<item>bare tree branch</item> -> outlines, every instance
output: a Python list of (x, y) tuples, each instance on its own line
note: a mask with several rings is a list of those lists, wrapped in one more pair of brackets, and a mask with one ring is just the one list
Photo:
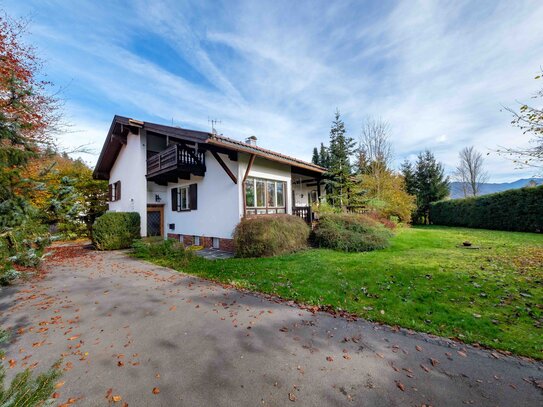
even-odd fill
[(461, 185), (464, 197), (473, 196), (478, 196), (480, 193), (480, 185), (488, 181), (488, 174), (484, 169), (484, 160), (482, 154), (476, 150), (473, 146), (466, 147), (460, 151), (459, 156), (460, 161), (453, 176)]

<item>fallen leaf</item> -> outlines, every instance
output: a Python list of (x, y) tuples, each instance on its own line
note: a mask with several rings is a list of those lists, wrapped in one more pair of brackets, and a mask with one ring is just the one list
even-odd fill
[(417, 351), (421, 352), (422, 351), (422, 347), (418, 345), (415, 347)]
[(457, 351), (458, 354), (463, 357), (467, 357), (467, 354), (465, 352), (461, 351)]
[(158, 387), (154, 387), (152, 391), (153, 395), (154, 393), (155, 395), (160, 393), (160, 389)]
[(405, 391), (405, 387), (400, 381), (396, 381), (396, 385), (401, 391)]
[(112, 398), (113, 402), (118, 402), (122, 400), (122, 397), (119, 395), (114, 395)]
[(58, 392), (54, 392), (51, 396), (51, 398), (56, 399), (60, 397), (60, 394)]
[(334, 360), (332, 356), (327, 356), (326, 359), (328, 362), (333, 362), (333, 360)]
[(65, 383), (63, 380), (62, 382), (58, 382), (54, 387), (57, 389), (61, 388)]
[(81, 335), (79, 334), (77, 335), (72, 336), (66, 340), (71, 341), (78, 339)]
[(288, 393), (288, 397), (290, 401), (295, 402), (296, 400), (296, 396), (292, 393)]
[(430, 361), (432, 365), (432, 366), (436, 366), (440, 363), (437, 359), (431, 358), (430, 357)]

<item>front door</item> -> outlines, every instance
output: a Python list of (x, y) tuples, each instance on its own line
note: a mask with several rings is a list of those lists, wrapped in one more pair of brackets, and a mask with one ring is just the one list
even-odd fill
[(147, 236), (163, 236), (163, 206), (158, 206), (149, 205), (147, 208)]

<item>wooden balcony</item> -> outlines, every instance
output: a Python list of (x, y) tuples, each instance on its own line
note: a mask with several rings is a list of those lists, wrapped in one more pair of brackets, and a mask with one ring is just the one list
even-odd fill
[(306, 223), (311, 224), (313, 220), (313, 213), (310, 206), (306, 206), (302, 207), (298, 206), (294, 206), (292, 209), (292, 214), (295, 216), (301, 217)]
[(204, 175), (206, 170), (205, 161), (205, 152), (196, 150), (182, 145), (174, 144), (163, 151), (151, 157), (147, 161), (147, 180), (154, 181), (160, 184), (165, 184), (168, 182), (175, 182), (179, 178), (183, 178), (187, 179), (192, 174), (200, 176)]

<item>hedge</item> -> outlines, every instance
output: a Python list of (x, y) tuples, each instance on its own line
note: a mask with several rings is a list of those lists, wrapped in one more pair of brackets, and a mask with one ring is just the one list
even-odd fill
[(234, 231), (234, 244), (235, 252), (237, 257), (265, 257), (294, 252), (307, 247), (310, 230), (308, 225), (298, 216), (286, 215), (260, 215), (242, 219)]
[(543, 232), (543, 186), (511, 190), (479, 197), (442, 201), (431, 204), (430, 211), (430, 223), (438, 225), (468, 227), (510, 231)]
[(389, 245), (389, 240), (392, 236), (392, 232), (385, 228), (382, 224), (366, 215), (345, 213), (346, 214), (340, 214), (329, 213), (322, 215), (314, 231), (314, 242), (316, 246), (349, 252), (362, 252), (385, 248)]
[(92, 235), (92, 239), (95, 246), (98, 250), (112, 250), (130, 248), (134, 240), (140, 238), (140, 217), (139, 213), (133, 212), (107, 212), (96, 220), (93, 226)]

